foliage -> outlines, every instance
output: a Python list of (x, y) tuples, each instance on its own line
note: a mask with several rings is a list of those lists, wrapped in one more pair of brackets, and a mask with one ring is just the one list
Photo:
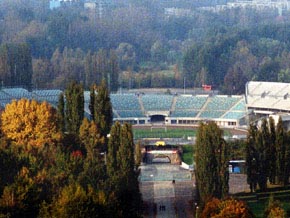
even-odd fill
[(219, 199), (214, 198), (207, 202), (207, 203), (200, 217), (203, 218), (228, 218), (232, 217), (241, 218), (251, 218), (255, 217), (253, 215), (245, 203), (245, 202), (231, 198), (223, 200), (219, 200)]
[(73, 134), (78, 135), (79, 129), (81, 125), (82, 121), (84, 117), (84, 91), (82, 85), (77, 83), (76, 81), (72, 81), (68, 86), (66, 90), (65, 91), (65, 97), (66, 101), (65, 110), (66, 125), (67, 129), (68, 132)]
[(5, 44), (0, 47), (0, 76), (2, 85), (9, 86), (24, 86), (31, 89), (32, 79), (32, 60), (31, 53), (30, 49), (28, 45), (23, 43), (21, 44)]
[(5, 136), (15, 142), (16, 144), (25, 146), (27, 150), (31, 150), (31, 148), (36, 147), (42, 147), (46, 144), (55, 144), (60, 140), (61, 136), (58, 127), (56, 110), (50, 105), (46, 102), (39, 103), (34, 100), (22, 99), (18, 101), (13, 101), (7, 105), (4, 111), (1, 116), (1, 120), (2, 124), (1, 128)]
[(269, 178), (270, 182), (274, 184), (278, 183), (284, 185), (288, 184), (290, 170), (289, 165), (288, 159), (289, 155), (289, 139), (283, 127), (281, 118), (280, 117), (276, 127), (274, 126), (274, 122), (270, 117), (269, 122), (265, 119), (262, 120), (262, 123), (259, 129), (254, 125), (250, 125), (248, 133), (246, 151), (247, 175), (247, 179), (251, 189), (251, 191), (255, 191), (258, 182), (260, 190), (265, 190), (267, 187), (267, 178)]
[(278, 200), (274, 200), (274, 197), (272, 196), (270, 196), (267, 208), (265, 210), (264, 217), (267, 218), (285, 218), (286, 216), (286, 214), (281, 204)]
[(101, 136), (105, 137), (105, 139), (106, 139), (112, 125), (113, 120), (113, 116), (112, 105), (110, 101), (109, 91), (107, 87), (106, 82), (107, 81), (103, 80), (99, 87), (94, 86), (92, 87), (90, 97), (91, 97), (90, 102), (90, 106), (89, 104), (90, 111), (93, 116), (92, 118), (95, 122), (100, 131)]
[(210, 122), (206, 124), (201, 123), (198, 130), (197, 134), (196, 143), (196, 148), (195, 163), (196, 161), (195, 171), (197, 187), (200, 199), (203, 204), (209, 199), (213, 197), (217, 197), (219, 198), (227, 196), (229, 187), (228, 180), (229, 180), (228, 163), (228, 152), (226, 143), (222, 137), (222, 132), (214, 122)]

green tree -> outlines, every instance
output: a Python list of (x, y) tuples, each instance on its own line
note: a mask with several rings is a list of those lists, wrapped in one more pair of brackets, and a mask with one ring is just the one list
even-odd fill
[(248, 131), (246, 149), (246, 163), (247, 169), (246, 167), (247, 177), (247, 181), (250, 186), (251, 192), (255, 191), (256, 190), (257, 182), (257, 172), (258, 174), (257, 167), (257, 151), (255, 147), (255, 143), (258, 131), (256, 126), (251, 124)]
[(271, 117), (269, 117), (269, 129), (270, 131), (269, 150), (267, 159), (269, 160), (269, 180), (271, 184), (273, 184), (275, 183), (276, 175), (276, 171), (277, 165), (276, 167), (277, 162), (276, 157), (277, 157), (276, 150), (276, 135), (275, 122), (273, 118)]
[(58, 114), (59, 124), (59, 128), (63, 134), (65, 131), (65, 107), (64, 94), (62, 93), (59, 95), (57, 108)]
[(198, 129), (196, 143), (196, 171), (195, 171), (197, 187), (198, 192), (201, 202), (204, 203), (208, 200), (213, 197), (221, 198), (225, 197), (228, 193), (229, 188), (228, 183), (229, 178), (228, 165), (228, 153), (226, 144), (222, 136), (222, 132), (214, 122), (210, 122), (206, 124), (201, 123)]
[(30, 48), (27, 44), (5, 44), (0, 47), (0, 78), (3, 85), (8, 86), (24, 86), (31, 89), (32, 81), (32, 60)]
[(106, 138), (110, 131), (112, 124), (113, 120), (113, 116), (112, 105), (110, 99), (109, 91), (106, 85), (106, 83), (104, 79), (101, 84), (97, 88), (97, 90), (92, 89), (91, 91), (90, 110), (92, 117), (100, 131), (101, 136), (105, 137)]
[(113, 178), (116, 174), (115, 174), (117, 167), (117, 152), (119, 148), (121, 142), (119, 141), (121, 140), (120, 138), (121, 126), (119, 122), (116, 122), (112, 127), (110, 133), (110, 137), (108, 143), (107, 163), (106, 168), (107, 166), (107, 173), (109, 177), (109, 178)]
[(82, 121), (84, 117), (84, 91), (82, 85), (77, 83), (76, 81), (72, 81), (68, 86), (65, 91), (65, 97), (66, 101), (65, 114), (67, 131), (73, 134), (78, 135), (79, 131), (79, 127), (81, 126)]

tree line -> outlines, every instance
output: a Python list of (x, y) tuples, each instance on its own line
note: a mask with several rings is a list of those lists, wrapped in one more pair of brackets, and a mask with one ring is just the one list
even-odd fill
[[(229, 192), (229, 161), (231, 158), (229, 145), (223, 138), (223, 133), (213, 121), (206, 123), (201, 123), (198, 129), (196, 141), (196, 150), (194, 159), (196, 163), (195, 167), (196, 189), (196, 202), (195, 213), (201, 217), (254, 217), (249, 207), (242, 201), (230, 197)], [(247, 179), (251, 192), (257, 192), (255, 191), (266, 192), (268, 183), (283, 186), (289, 185), (290, 166), (289, 161), (290, 153), (289, 134), (285, 129), (281, 117), (275, 126), (274, 118), (270, 118), (261, 120), (260, 124), (251, 124), (248, 131), (248, 136), (244, 147), (239, 149), (243, 150), (246, 161), (246, 167)], [(286, 217), (286, 213), (278, 201), (274, 201), (273, 197), (271, 197), (265, 211), (264, 217)]]
[[(0, 72), (18, 72), (22, 69), (27, 69), (27, 80), (32, 76), (32, 81), (29, 85), (38, 88), (66, 88), (65, 78), (69, 77), (83, 82), (86, 88), (90, 87), (89, 80), (98, 83), (104, 78), (110, 83), (110, 90), (116, 90), (120, 86), (125, 88), (162, 87), (183, 87), (185, 82), (186, 87), (201, 87), (202, 83), (209, 84), (229, 94), (243, 94), (245, 81), (254, 80), (289, 81), (289, 41), (287, 37), (289, 26), (289, 12), (283, 10), (283, 16), (279, 18), (277, 11), (269, 10), (260, 11), (253, 9), (227, 9), (217, 13), (195, 9), (196, 6), (215, 4), (208, 1), (197, 1), (193, 2), (183, 1), (169, 1), (165, 3), (161, 1), (113, 1), (104, 8), (104, 13), (101, 17), (92, 11), (88, 11), (81, 7), (61, 7), (53, 10), (49, 10), (49, 1), (25, 0), (2, 0), (0, 4), (0, 42), (1, 46), (22, 44), (30, 48), (31, 57), (24, 55), (28, 65), (24, 68), (17, 64), (1, 65)], [(165, 14), (165, 9), (169, 6), (185, 9), (190, 9), (190, 14), (177, 16)], [(27, 85), (26, 83), (13, 80), (8, 75), (2, 80), (5, 86), (14, 85)], [(103, 52), (107, 53), (102, 55), (107, 61), (100, 57), (94, 57)], [(117, 75), (116, 67), (125, 72)], [(33, 66), (33, 75), (29, 65)], [(5, 62), (5, 55), (0, 58)]]
[(105, 80), (102, 83), (91, 88), (91, 99), (90, 108), (92, 117), (84, 117), (84, 103), (83, 88), (81, 84), (72, 81), (61, 96), (57, 109), (44, 102), (40, 103), (33, 100), (22, 99), (18, 101), (14, 101), (7, 105), (1, 115), (0, 165), (0, 217), (133, 217), (141, 217), (142, 211), (142, 205), (141, 196), (138, 184), (138, 162), (134, 159), (139, 150), (135, 148), (133, 139), (132, 128), (129, 124), (112, 123), (112, 110), (107, 86)]

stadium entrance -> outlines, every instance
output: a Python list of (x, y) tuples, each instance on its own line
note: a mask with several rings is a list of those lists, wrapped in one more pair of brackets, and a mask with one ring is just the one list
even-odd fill
[(165, 121), (165, 116), (163, 115), (152, 115), (150, 120), (152, 124), (153, 123), (164, 123)]
[(174, 145), (168, 145), (163, 141), (158, 141), (153, 145), (146, 145), (145, 147), (145, 151), (144, 162), (149, 163), (147, 164), (158, 163), (166, 163), (177, 164), (181, 164), (181, 158), (179, 152), (178, 146)]

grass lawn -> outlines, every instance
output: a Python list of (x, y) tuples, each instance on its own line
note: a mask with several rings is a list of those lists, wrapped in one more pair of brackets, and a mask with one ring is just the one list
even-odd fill
[(193, 146), (191, 145), (185, 145), (181, 147), (183, 148), (183, 149), (182, 160), (182, 161), (189, 165), (193, 164)]
[(196, 129), (190, 129), (174, 128), (176, 129), (168, 128), (166, 129), (162, 127), (158, 128), (148, 129), (133, 129), (134, 138), (136, 139), (147, 138), (183, 138), (187, 139), (187, 137), (192, 137), (196, 135)]
[[(274, 200), (279, 200), (286, 213), (288, 213), (288, 217), (289, 217), (290, 207), (290, 192), (289, 187), (278, 187), (274, 188), (270, 188), (267, 192), (257, 192), (256, 194), (252, 194), (248, 193), (243, 195), (241, 195), (245, 197), (249, 200), (244, 199), (249, 207), (254, 214), (256, 218), (263, 218), (264, 213), (265, 209), (268, 205), (270, 195), (274, 195)], [(254, 201), (256, 199), (259, 201)], [(243, 200), (242, 197), (241, 200)]]
[[(182, 138), (187, 139), (188, 137), (192, 137), (196, 136), (196, 133), (197, 129), (195, 128), (167, 128), (162, 126), (160, 127), (155, 127), (151, 129), (150, 127), (144, 128), (133, 129), (134, 139), (151, 138)], [(230, 136), (231, 134), (229, 130), (224, 130), (224, 135), (226, 136)]]

